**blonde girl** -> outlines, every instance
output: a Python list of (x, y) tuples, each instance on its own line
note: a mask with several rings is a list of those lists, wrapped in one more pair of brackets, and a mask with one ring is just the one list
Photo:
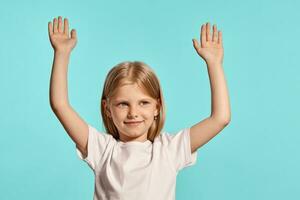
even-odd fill
[(162, 131), (165, 119), (165, 111), (164, 100), (159, 80), (150, 66), (140, 61), (126, 61), (118, 64), (111, 69), (107, 75), (104, 85), (100, 104), (102, 117), (106, 132), (101, 132), (83, 120), (75, 111), (69, 103), (68, 97), (67, 80), (68, 64), (71, 52), (77, 41), (77, 36), (74, 28), (69, 35), (68, 19), (59, 17), (48, 23), (48, 31), (51, 44), (54, 50), (54, 58), (50, 83), (50, 104), (53, 111), (70, 137), (76, 145), (76, 150), (78, 157), (86, 162), (95, 174), (94, 200), (170, 200), (175, 199), (176, 176), (181, 169), (196, 164), (197, 150), (222, 130), (230, 122), (230, 111), (229, 98), (222, 66), (223, 58), (222, 34), (214, 24), (212, 37), (210, 33), (210, 23), (201, 26), (200, 45), (197, 40), (193, 38), (193, 45), (198, 55), (204, 59), (207, 65), (212, 95), (212, 110), (210, 116), (191, 127), (183, 128), (175, 134), (171, 134)]

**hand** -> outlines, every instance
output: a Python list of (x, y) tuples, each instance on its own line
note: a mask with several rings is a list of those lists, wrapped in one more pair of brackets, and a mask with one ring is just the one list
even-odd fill
[(77, 35), (75, 29), (72, 29), (71, 33), (71, 37), (69, 37), (69, 27), (68, 20), (66, 17), (64, 20), (64, 27), (63, 29), (62, 22), (62, 17), (60, 16), (59, 15), (58, 20), (55, 18), (54, 17), (53, 24), (54, 24), (52, 28), (52, 22), (48, 22), (48, 30), (50, 41), (52, 46), (55, 51), (64, 52), (71, 52), (72, 50), (75, 46), (77, 42)]
[(223, 60), (224, 51), (223, 50), (222, 37), (222, 33), (221, 31), (217, 31), (217, 28), (215, 24), (213, 27), (213, 33), (211, 37), (210, 32), (210, 25), (211, 24), (207, 23), (201, 26), (201, 47), (200, 45), (196, 39), (193, 39), (193, 45), (198, 54), (204, 59), (207, 64), (213, 64), (217, 63), (218, 64), (222, 64)]

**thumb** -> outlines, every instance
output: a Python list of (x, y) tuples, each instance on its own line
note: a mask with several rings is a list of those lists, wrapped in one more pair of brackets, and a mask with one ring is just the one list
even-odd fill
[(192, 39), (193, 43), (193, 45), (198, 54), (201, 54), (202, 50), (197, 40), (196, 39)]
[(72, 29), (71, 34), (71, 38), (73, 39), (77, 39), (77, 34), (75, 29)]

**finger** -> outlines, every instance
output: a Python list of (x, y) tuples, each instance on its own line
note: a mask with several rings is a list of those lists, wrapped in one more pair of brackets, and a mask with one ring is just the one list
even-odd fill
[(53, 34), (53, 30), (52, 23), (50, 22), (48, 22), (48, 32), (49, 36), (52, 36)]
[(213, 28), (213, 35), (212, 39), (213, 37), (212, 41), (215, 43), (219, 42), (218, 41), (218, 35), (216, 34), (218, 34), (216, 25), (214, 25)]
[(222, 33), (220, 30), (218, 33), (218, 44), (222, 46), (223, 41), (222, 37)]
[(56, 17), (55, 19), (54, 17), (53, 23), (54, 25), (53, 30), (54, 28), (54, 33), (57, 33), (58, 31), (57, 23), (58, 24)]
[(203, 48), (206, 41), (206, 27), (207, 26), (203, 25), (201, 27), (201, 44)]
[(193, 45), (198, 54), (200, 55), (200, 54), (202, 50), (200, 46), (200, 45), (196, 39), (193, 39)]
[(211, 41), (210, 30), (210, 23), (207, 23), (206, 26), (206, 41)]
[(71, 38), (73, 39), (77, 39), (77, 34), (75, 29), (72, 29), (71, 34)]
[(69, 25), (68, 20), (66, 17), (64, 20), (64, 34), (66, 34), (69, 38)]
[(198, 41), (196, 39), (192, 39), (194, 48), (196, 49), (200, 48)]
[(58, 18), (58, 29), (59, 33), (62, 33), (63, 31), (62, 21), (62, 17), (60, 15)]
[(199, 55), (202, 55), (202, 49), (200, 45), (196, 39), (193, 39), (193, 44), (195, 49)]

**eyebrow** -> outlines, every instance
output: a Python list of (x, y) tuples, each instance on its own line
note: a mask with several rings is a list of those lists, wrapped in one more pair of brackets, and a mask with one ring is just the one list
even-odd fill
[[(150, 101), (153, 99), (147, 98), (143, 98), (138, 101)], [(128, 102), (127, 100), (123, 99), (117, 99), (114, 101), (119, 102), (123, 101)]]

